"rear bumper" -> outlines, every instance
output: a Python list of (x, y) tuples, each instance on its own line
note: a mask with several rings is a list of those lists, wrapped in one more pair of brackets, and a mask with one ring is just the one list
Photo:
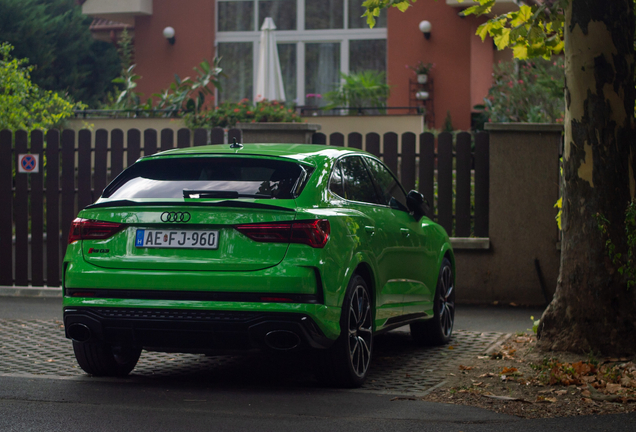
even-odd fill
[(284, 351), (307, 348), (322, 349), (330, 347), (334, 340), (326, 337), (314, 320), (308, 314), (247, 311), (213, 310), (188, 310), (145, 308), (91, 307), (67, 307), (63, 308), (66, 337), (81, 342), (103, 342), (115, 345), (136, 345), (151, 350), (173, 352), (206, 352), (220, 350), (235, 350), (266, 349)]

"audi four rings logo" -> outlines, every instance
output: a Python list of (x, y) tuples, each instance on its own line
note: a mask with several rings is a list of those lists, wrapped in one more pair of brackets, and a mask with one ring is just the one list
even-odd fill
[(191, 217), (190, 213), (186, 212), (165, 212), (161, 214), (161, 220), (164, 222), (186, 222), (190, 221)]

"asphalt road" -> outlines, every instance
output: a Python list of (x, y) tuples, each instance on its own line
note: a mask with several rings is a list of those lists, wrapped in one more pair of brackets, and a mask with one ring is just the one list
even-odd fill
[[(547, 430), (572, 431), (633, 431), (636, 427), (636, 414), (539, 420), (525, 420), (476, 408), (423, 402), (415, 398), (313, 387), (296, 387), (292, 385), (248, 385), (230, 382), (216, 385), (204, 380), (182, 380), (173, 378), (136, 376), (125, 379), (95, 378), (83, 375), (74, 377), (28, 377), (0, 374), (0, 431), (7, 431), (170, 431), (235, 431), (244, 430), (267, 431), (471, 431), (496, 431), (534, 432)], [(541, 311), (527, 309), (463, 307), (458, 311), (457, 329), (477, 331), (523, 331), (531, 325), (530, 315), (538, 316)], [(45, 320), (60, 319), (61, 300), (0, 297), (0, 319)]]

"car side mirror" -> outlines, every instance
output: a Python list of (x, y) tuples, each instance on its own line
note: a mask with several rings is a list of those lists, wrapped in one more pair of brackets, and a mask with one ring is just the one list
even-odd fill
[(430, 209), (429, 203), (423, 195), (417, 191), (411, 190), (407, 195), (407, 204), (409, 211), (413, 213), (413, 215), (418, 222), (423, 216), (427, 215)]

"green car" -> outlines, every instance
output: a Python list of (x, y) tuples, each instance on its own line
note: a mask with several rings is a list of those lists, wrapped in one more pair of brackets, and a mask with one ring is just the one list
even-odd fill
[(176, 149), (144, 157), (124, 171), (105, 189), (100, 199), (80, 212), (70, 229), (63, 276), (65, 336), (71, 339), (77, 361), (83, 370), (95, 376), (125, 376), (133, 370), (143, 349), (153, 351), (199, 353), (206, 354), (240, 350), (290, 351), (315, 349), (317, 375), (328, 384), (345, 387), (361, 386), (366, 378), (373, 353), (373, 336), (409, 324), (413, 339), (424, 344), (444, 344), (452, 337), (455, 304), (453, 252), (445, 230), (426, 216), (427, 204), (419, 192), (406, 193), (389, 169), (377, 158), (361, 150), (313, 145), (277, 144), (232, 144)]

